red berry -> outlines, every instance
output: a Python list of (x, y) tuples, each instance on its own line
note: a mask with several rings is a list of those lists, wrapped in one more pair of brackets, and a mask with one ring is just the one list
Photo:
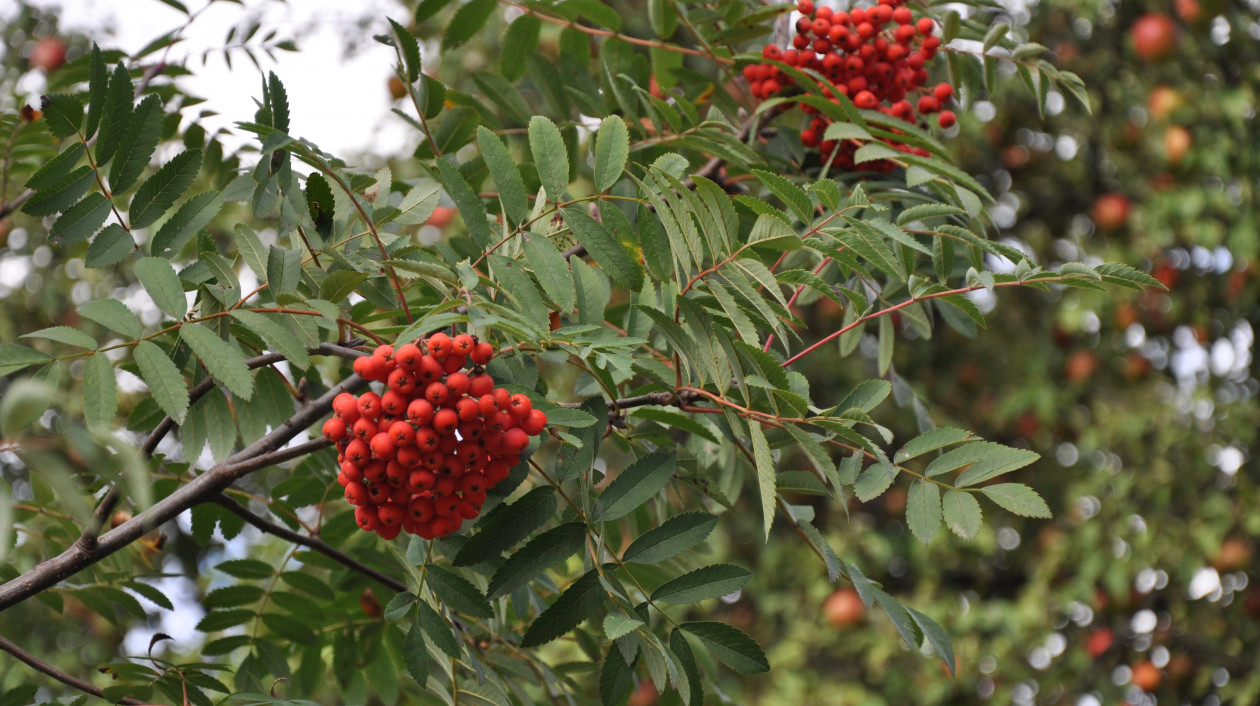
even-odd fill
[(429, 355), (441, 361), (451, 354), (453, 347), (453, 343), (451, 339), (447, 334), (439, 332), (429, 337), (426, 343)]
[(401, 524), (404, 516), (404, 511), (402, 507), (391, 502), (382, 505), (377, 508), (378, 520), (385, 525), (396, 525)]
[(853, 99), (854, 105), (862, 109), (872, 109), (876, 107), (879, 102), (875, 95), (868, 90), (863, 90), (856, 93)]
[(403, 467), (409, 469), (413, 469), (420, 464), (423, 453), (419, 448), (414, 445), (414, 433), (412, 436), (412, 444), (398, 448), (395, 460)]
[(465, 395), (469, 392), (471, 383), (470, 378), (464, 373), (457, 372), (449, 375), (445, 383), (449, 391), (457, 396), (461, 396)]
[(375, 508), (364, 506), (356, 507), (355, 514), (356, 524), (365, 531), (373, 531), (379, 527), (380, 521)]
[(763, 95), (767, 97), (771, 96), (780, 91), (782, 87), (779, 82), (773, 79), (764, 81), (761, 85), (761, 90)]
[(913, 21), (913, 13), (909, 8), (901, 7), (893, 11), (892, 18), (898, 25), (910, 25)]
[(532, 409), (526, 419), (521, 422), (520, 428), (524, 430), (529, 436), (537, 436), (542, 432), (546, 425), (548, 420), (546, 414), (540, 410), (536, 409)]
[(423, 355), (419, 347), (412, 343), (407, 343), (398, 347), (395, 351), (393, 357), (399, 368), (410, 371), (414, 371), (417, 367)]
[(508, 412), (519, 421), (524, 420), (529, 414), (532, 409), (532, 403), (529, 397), (523, 394), (518, 393), (511, 396)]
[(408, 511), (412, 518), (417, 522), (429, 522), (435, 517), (434, 500), (430, 497), (419, 496), (412, 499), (409, 505)]
[(476, 344), (473, 338), (468, 334), (459, 334), (453, 338), (453, 349), (456, 355), (467, 355), (472, 352)]
[(434, 416), (432, 428), (442, 435), (449, 435), (453, 434), (459, 424), (459, 417), (455, 411), (448, 409), (441, 409)]
[(367, 419), (374, 420), (378, 418), (381, 412), (380, 400), (380, 396), (375, 393), (369, 391), (360, 396), (358, 400), (358, 409), (361, 416)]
[(331, 442), (337, 442), (346, 437), (347, 430), (345, 422), (338, 418), (333, 417), (326, 421), (322, 428), (322, 433), (325, 439)]
[(412, 374), (405, 370), (401, 369), (396, 369), (387, 377), (387, 385), (389, 390), (408, 395), (412, 393), (416, 386), (416, 381)]
[(403, 528), (401, 524), (396, 524), (390, 525), (382, 524), (376, 528), (375, 533), (387, 541), (395, 538), (399, 535)]
[(942, 103), (952, 97), (954, 90), (953, 86), (948, 83), (941, 83), (934, 87), (933, 92), (934, 96)]
[(782, 50), (777, 45), (769, 44), (762, 49), (762, 57), (768, 60), (778, 60), (781, 56)]
[(440, 442), (439, 434), (431, 427), (425, 426), (417, 430), (415, 438), (416, 447), (423, 451), (432, 451), (436, 450)]
[(361, 481), (363, 478), (363, 473), (361, 467), (348, 461), (343, 461), (340, 465), (340, 475), (345, 476), (348, 481)]
[(361, 482), (351, 481), (346, 484), (344, 493), (346, 499), (351, 505), (358, 506), (366, 505), (368, 501), (368, 494), (367, 489)]
[(448, 374), (457, 372), (465, 365), (467, 357), (462, 355), (458, 355), (451, 353), (442, 363), (443, 371)]
[(390, 434), (385, 432), (381, 432), (373, 436), (369, 445), (372, 453), (375, 458), (382, 460), (392, 460), (396, 453), (397, 448)]
[(404, 421), (396, 421), (390, 425), (388, 432), (389, 436), (394, 442), (396, 447), (407, 447), (413, 445), (415, 438), (415, 431), (409, 423)]
[(813, 15), (815, 11), (814, 3), (810, 0), (798, 0), (797, 9), (802, 15)]
[(929, 95), (925, 95), (919, 98), (917, 109), (919, 113), (928, 114), (934, 113), (939, 111), (941, 107), (940, 102), (935, 96)]
[(416, 370), (419, 381), (425, 383), (429, 383), (439, 379), (444, 373), (441, 362), (432, 356), (426, 356), (421, 358)]
[(478, 342), (469, 356), (476, 365), (485, 365), (493, 358), (494, 350), (491, 344), (487, 342)]
[(363, 476), (365, 480), (371, 483), (378, 483), (384, 480), (386, 473), (387, 464), (379, 460), (373, 460), (363, 466)]
[(354, 437), (365, 442), (371, 439), (379, 430), (377, 424), (371, 420), (365, 418), (361, 418), (352, 425), (351, 430)]
[(916, 25), (919, 34), (926, 36), (931, 35), (934, 29), (935, 23), (930, 17), (924, 17), (919, 19)]
[(366, 442), (357, 438), (348, 445), (344, 454), (346, 459), (352, 463), (362, 466), (370, 460), (370, 450)]
[(954, 111), (945, 110), (947, 111), (942, 111), (938, 117), (938, 123), (942, 129), (947, 129), (955, 125), (957, 120)]
[(465, 501), (461, 503), (459, 510), (460, 517), (464, 519), (469, 520), (476, 518), (480, 513), (480, 508), (469, 502)]
[(447, 398), (449, 394), (449, 390), (447, 386), (440, 382), (432, 382), (424, 389), (424, 398), (430, 402), (433, 406), (440, 406)]
[(505, 448), (509, 453), (518, 454), (522, 452), (528, 447), (529, 441), (529, 436), (524, 429), (518, 428), (514, 428), (505, 432), (503, 444)]
[(828, 19), (818, 18), (811, 23), (811, 30), (817, 37), (826, 37), (831, 27), (831, 23)]
[(480, 409), (477, 401), (471, 398), (461, 398), (456, 404), (456, 411), (459, 418), (462, 422), (470, 422), (480, 417)]

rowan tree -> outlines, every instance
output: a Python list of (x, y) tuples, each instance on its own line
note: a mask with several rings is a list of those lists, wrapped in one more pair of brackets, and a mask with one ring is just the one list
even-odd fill
[[(131, 56), (91, 44), (51, 71), (41, 105), (7, 115), (5, 215), (60, 263), (34, 303), (39, 324), (5, 332), (0, 357), (3, 460), (0, 610), (123, 624), (178, 606), (154, 584), (170, 574), (200, 578), (203, 645), (167, 645), (160, 633), (143, 656), (91, 649), (99, 678), (6, 630), (0, 649), (70, 687), (122, 703), (317, 700), (441, 703), (624, 703), (645, 682), (674, 703), (701, 703), (725, 668), (751, 676), (771, 669), (757, 625), (715, 620), (712, 601), (740, 593), (754, 573), (720, 558), (723, 545), (788, 536), (817, 560), (793, 568), (854, 589), (866, 608), (880, 610), (906, 646), (956, 665), (951, 638), (916, 601), (901, 601), (819, 531), (813, 495), (839, 511), (900, 489), (906, 526), (923, 543), (973, 539), (988, 514), (1049, 515), (1033, 485), (1039, 454), (936, 423), (933, 404), (893, 367), (896, 349), (921, 347), (943, 331), (995, 337), (974, 298), (1004, 292), (1160, 288), (1159, 281), (1126, 263), (1042, 265), (998, 236), (991, 190), (949, 158), (949, 142), (978, 99), (1017, 90), (1042, 106), (1054, 95), (1089, 104), (1084, 86), (987, 7), (764, 5), (735, 1), (699, 6), (654, 0), (642, 11), (625, 4), (423, 0), (404, 18), (382, 19), (375, 39), (396, 50), (397, 113), (420, 137), (413, 155), (367, 172), (293, 133), (283, 76), (266, 71), (257, 87), (258, 110), (226, 134), (207, 132), (174, 78), (197, 69), (174, 51), (189, 23)], [(455, 59), (469, 42), (494, 66), (469, 73)], [(249, 537), (249, 557), (222, 560), (223, 543)], [(263, 26), (258, 51), (296, 49)], [(827, 372), (843, 366), (852, 383), (839, 391)], [(895, 436), (883, 419), (892, 415), (913, 431)], [(816, 318), (805, 307), (822, 301), (833, 315)], [(250, 146), (233, 152), (224, 141), (244, 134)]]

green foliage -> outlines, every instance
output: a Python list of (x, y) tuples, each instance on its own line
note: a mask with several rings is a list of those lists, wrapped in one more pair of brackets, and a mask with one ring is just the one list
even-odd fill
[[(757, 590), (758, 572), (711, 554), (730, 544), (789, 542), (820, 560), (791, 573), (851, 582), (869, 608), (879, 605), (901, 642), (954, 666), (953, 635), (905, 602), (925, 601), (905, 583), (868, 580), (852, 547), (838, 550), (828, 511), (905, 492), (904, 521), (925, 552), (959, 545), (937, 538), (942, 523), (961, 539), (985, 541), (985, 518), (1049, 518), (1050, 507), (1028, 483), (1008, 482), (1007, 474), (1041, 463), (1039, 452), (933, 424), (935, 414), (900, 370), (909, 350), (979, 333), (987, 317), (971, 297), (1015, 289), (1083, 293), (1110, 285), (1148, 293), (1160, 282), (1127, 265), (1047, 261), (1001, 241), (990, 182), (953, 163), (939, 136), (818, 91), (799, 100), (832, 118), (826, 138), (854, 141), (858, 165), (890, 159), (894, 172), (833, 172), (799, 141), (804, 112), (784, 101), (750, 104), (737, 75), (783, 8), (650, 2), (642, 19), (626, 6), (591, 2), (535, 3), (504, 27), (495, 0), (422, 0), (410, 28), (392, 20), (380, 41), (395, 48), (409, 104), (397, 111), (417, 132), (419, 149), (368, 175), (300, 136), (280, 75), (262, 79), (256, 114), (230, 132), (255, 139), (240, 155), (179, 122), (196, 102), (138, 60), (93, 48), (46, 103), (38, 141), (16, 128), (5, 168), (33, 149), (22, 214), (51, 220), (45, 236), (61, 258), (82, 257), (94, 281), (145, 292), (155, 307), (141, 311), (99, 292), (70, 319), (21, 325), (0, 348), (0, 376), (38, 370), (5, 391), (0, 424), (22, 463), (12, 473), (34, 497), (18, 511), (7, 483), (0, 485), (0, 556), (10, 551), (9, 526), (27, 533), (7, 582), (79, 540), (92, 503), (123, 487), (129, 509), (190, 510), (192, 531), (174, 530), (186, 574), (210, 579), (197, 629), (210, 638), (191, 662), (126, 660), (111, 667), (107, 698), (156, 698), (271, 703), (282, 680), (289, 695), (341, 701), (511, 703), (623, 703), (642, 678), (677, 702), (700, 705), (716, 680), (771, 671), (773, 630), (726, 615), (713, 598), (738, 602)], [(336, 384), (356, 385), (349, 363), (369, 340), (403, 343), (441, 330), (472, 333), (501, 351), (485, 370), (547, 414), (549, 433), (527, 450), (473, 528), (445, 540), (385, 539), (358, 531), (336, 479), (339, 464), (318, 433)], [(965, 107), (1004, 90), (992, 64), (1009, 58), (1040, 109), (1062, 90), (1088, 104), (1079, 78), (1038, 58), (1043, 48), (1010, 29), (988, 29), (989, 7), (940, 15), (945, 37), (981, 42), (981, 53), (947, 50), (944, 63)], [(91, 613), (121, 625), (147, 612), (124, 587), (168, 611), (175, 606), (146, 579), (168, 570), (144, 536), (140, 551), (91, 562), (66, 590)], [(491, 50), (504, 31), (497, 70), (458, 76), (459, 52)], [(208, 561), (239, 534), (250, 546), (251, 558)], [(283, 549), (241, 533), (245, 522), (297, 544)], [(421, 60), (440, 37), (444, 73), (424, 75)], [(434, 242), (430, 231), (451, 204), (461, 217)], [(145, 458), (109, 439), (124, 429), (139, 440)], [(64, 612), (61, 593), (40, 592), (41, 611)], [(295, 432), (298, 418), (312, 442), (284, 451)], [(885, 139), (924, 149), (923, 155), (895, 151)]]

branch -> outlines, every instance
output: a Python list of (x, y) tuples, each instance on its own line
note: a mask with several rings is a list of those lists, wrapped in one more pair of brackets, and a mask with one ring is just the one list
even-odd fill
[[(61, 671), (30, 654), (0, 634), (0, 649), (10, 654), (20, 661), (34, 669), (58, 681), (99, 698), (104, 698), (102, 690), (88, 682)], [(145, 703), (130, 697), (124, 697), (115, 703), (134, 705)]]
[(0, 586), (0, 612), (5, 610), (81, 571), (137, 540), (144, 534), (195, 505), (211, 500), (238, 479), (258, 469), (323, 447), (327, 442), (321, 439), (287, 449), (281, 448), (301, 432), (329, 412), (333, 398), (343, 392), (355, 392), (366, 386), (368, 381), (353, 375), (321, 397), (309, 403), (266, 436), (198, 476), (149, 508), (101, 536), (91, 551), (77, 542), (55, 558), (42, 562), (26, 573)]
[(353, 570), (374, 579), (397, 592), (407, 591), (408, 587), (405, 583), (378, 571), (354, 559), (315, 537), (303, 535), (253, 513), (243, 505), (235, 500), (220, 494), (208, 501), (219, 505), (241, 518), (249, 524), (264, 532), (316, 551)]

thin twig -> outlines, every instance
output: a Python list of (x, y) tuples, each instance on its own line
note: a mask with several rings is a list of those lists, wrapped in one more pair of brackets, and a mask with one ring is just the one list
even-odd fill
[(239, 517), (249, 524), (264, 532), (316, 551), (351, 569), (369, 577), (397, 592), (408, 591), (407, 585), (403, 582), (380, 572), (354, 559), (315, 537), (303, 535), (255, 514), (239, 502), (223, 495), (219, 495), (207, 501), (221, 506)]
[[(0, 634), (0, 649), (34, 669), (62, 683), (99, 698), (104, 698), (102, 690), (88, 682), (61, 671), (54, 667), (40, 660)], [(133, 705), (144, 704), (145, 702), (129, 697), (123, 697), (114, 703)]]

